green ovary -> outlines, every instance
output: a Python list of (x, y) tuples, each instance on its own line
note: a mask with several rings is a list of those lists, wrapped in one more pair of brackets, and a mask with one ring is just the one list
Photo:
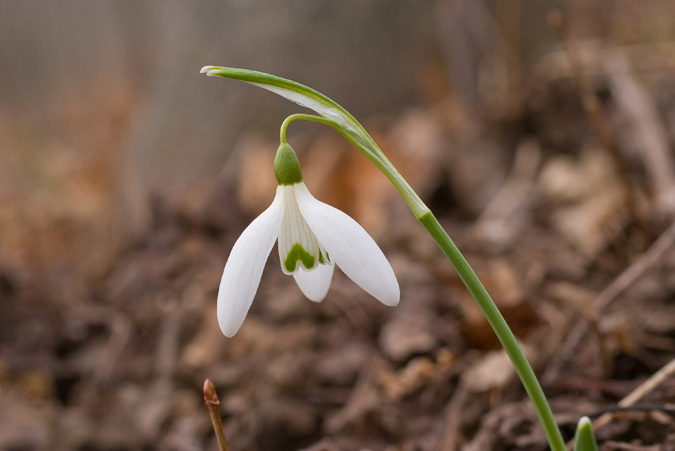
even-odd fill
[(274, 161), (274, 170), (277, 180), (280, 185), (293, 185), (302, 182), (302, 175), (297, 156), (292, 147), (286, 143), (281, 143), (277, 151)]
[(300, 261), (306, 269), (314, 269), (316, 262), (316, 258), (305, 250), (300, 243), (295, 243), (292, 247), (286, 258), (284, 262), (284, 266), (286, 270), (290, 273), (294, 273), (297, 267), (297, 262)]

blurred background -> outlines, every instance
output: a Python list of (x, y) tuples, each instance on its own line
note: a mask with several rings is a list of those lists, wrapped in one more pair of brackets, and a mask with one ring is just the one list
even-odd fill
[[(288, 138), (299, 154), (308, 188), (320, 199), (351, 213), (376, 239), (391, 260), (402, 287), (402, 305), (394, 310), (379, 305), (339, 273), (325, 303), (310, 304), (279, 270), (274, 250), (252, 311), (234, 340), (220, 336), (215, 317), (216, 288), (230, 248), (245, 226), (272, 201), (275, 185), (271, 167), (282, 119), (303, 109), (270, 93), (239, 82), (200, 75), (202, 65), (218, 65), (259, 70), (301, 82), (331, 97), (358, 118), (457, 240), (530, 351), (567, 435), (578, 417), (614, 403), (675, 355), (674, 256), (667, 240), (675, 203), (675, 5), (672, 1), (370, 0), (220, 0), (58, 1), (0, 1), (0, 450), (56, 450), (216, 449), (200, 390), (206, 376), (219, 388), (226, 430), (234, 450), (443, 449), (545, 449), (545, 443), (521, 390), (490, 331), (450, 267), (382, 175), (334, 132), (316, 124), (293, 123)], [(673, 439), (672, 415), (658, 418), (627, 419), (600, 437), (607, 443), (636, 440), (647, 447)], [(604, 305), (592, 302), (618, 275), (642, 261), (641, 276)], [(675, 386), (671, 381), (652, 403), (674, 402)], [(642, 259), (664, 235), (663, 251), (646, 266)], [(570, 330), (590, 325), (583, 342), (569, 340)]]

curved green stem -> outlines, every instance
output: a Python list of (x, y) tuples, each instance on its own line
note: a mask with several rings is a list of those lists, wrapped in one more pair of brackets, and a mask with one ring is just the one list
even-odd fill
[(324, 124), (336, 128), (336, 123), (330, 120), (323, 117), (309, 114), (301, 114), (299, 113), (288, 116), (283, 122), (280, 128), (280, 142), (286, 144), (287, 142), (286, 131), (291, 122), (298, 120), (305, 120)]
[(537, 415), (544, 430), (551, 449), (555, 451), (565, 451), (566, 447), (548, 402), (538, 381), (517, 340), (497, 307), (469, 264), (433, 214), (429, 212), (418, 219), (430, 233), (455, 268), (464, 283), (478, 304), (511, 360), (522, 383), (535, 408)]
[[(511, 360), (524, 387), (533, 404), (552, 451), (566, 451), (565, 444), (550, 407), (541, 387), (517, 340), (494, 302), (464, 257), (430, 210), (381, 151), (371, 137), (367, 143), (371, 151), (365, 153), (395, 186), (420, 222), (428, 231), (455, 268), (467, 288), (478, 304)], [(307, 114), (295, 114), (285, 119), (281, 127), (280, 136), (282, 143), (286, 143), (286, 130), (289, 124), (296, 120), (306, 120), (329, 125), (357, 148), (362, 149), (364, 143), (354, 138), (353, 134), (347, 132), (337, 123), (324, 117)]]
[[(353, 134), (348, 132), (338, 123), (325, 117), (308, 114), (293, 114), (285, 119), (282, 124), (280, 130), (280, 137), (281, 143), (286, 143), (286, 130), (290, 123), (296, 120), (305, 120), (329, 125), (355, 147), (363, 151), (364, 155), (372, 161), (384, 174), (396, 188), (414, 213), (418, 218), (430, 211), (421, 199), (379, 148), (369, 135), (365, 134), (368, 140), (364, 143), (363, 138), (357, 137)], [(375, 151), (364, 151), (364, 146)]]

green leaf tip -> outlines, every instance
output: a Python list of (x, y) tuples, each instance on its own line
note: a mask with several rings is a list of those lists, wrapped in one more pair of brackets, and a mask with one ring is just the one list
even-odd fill
[(591, 421), (588, 417), (584, 416), (579, 420), (575, 434), (575, 442), (574, 451), (598, 451), (597, 443), (594, 434)]
[(285, 98), (301, 106), (312, 110), (329, 121), (329, 125), (339, 133), (348, 141), (362, 152), (383, 172), (401, 194), (417, 218), (429, 210), (415, 192), (401, 176), (365, 129), (347, 110), (325, 95), (309, 87), (294, 81), (262, 72), (238, 68), (215, 66), (204, 66), (200, 71), (210, 76), (218, 76), (243, 81), (267, 90)]
[(218, 76), (243, 81), (268, 90), (281, 96), (297, 104), (315, 111), (322, 116), (333, 121), (340, 127), (356, 136), (361, 135), (367, 136), (372, 141), (363, 128), (345, 109), (323, 94), (303, 84), (287, 79), (262, 72), (247, 69), (213, 66), (204, 66), (200, 71), (210, 76)]
[(302, 174), (297, 156), (293, 148), (288, 143), (281, 143), (277, 151), (274, 161), (274, 170), (277, 181), (279, 185), (293, 185), (302, 182)]

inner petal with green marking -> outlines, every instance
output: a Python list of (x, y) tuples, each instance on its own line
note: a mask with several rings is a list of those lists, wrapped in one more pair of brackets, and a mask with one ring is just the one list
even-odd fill
[(314, 268), (316, 263), (316, 258), (305, 250), (300, 243), (295, 243), (286, 257), (286, 260), (282, 263), (287, 272), (292, 273), (296, 272), (298, 263), (301, 263), (305, 268), (310, 269)]
[(328, 254), (320, 245), (316, 237), (303, 217), (298, 207), (293, 185), (283, 185), (279, 187), (284, 190), (284, 213), (278, 241), (280, 260), (283, 272), (287, 274), (295, 274), (299, 269), (308, 270), (314, 269), (320, 264), (331, 264)]

